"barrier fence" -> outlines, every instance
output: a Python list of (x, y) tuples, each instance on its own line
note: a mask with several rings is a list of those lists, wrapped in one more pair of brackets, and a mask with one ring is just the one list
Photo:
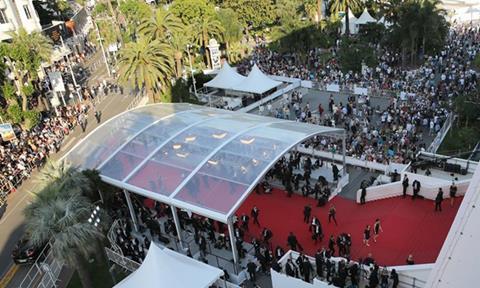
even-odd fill
[(29, 270), (23, 280), (17, 288), (50, 288), (59, 286), (57, 282), (61, 271), (63, 267), (63, 263), (62, 263), (55, 258), (51, 249), (50, 248), (50, 242), (44, 248), (40, 254), (35, 262)]
[[(313, 287), (311, 288), (320, 287), (332, 287), (327, 285), (327, 283), (317, 278), (316, 268), (314, 268), (310, 278), (313, 279), (313, 283), (309, 283), (297, 278), (295, 278), (297, 285), (293, 284), (292, 277), (289, 277), (282, 273), (271, 270), (274, 287), (286, 287), (284, 282), (291, 282), (290, 287)], [(414, 271), (418, 269), (414, 266), (425, 266), (421, 268), (431, 269), (432, 265), (429, 264), (425, 265), (419, 265), (399, 266), (395, 267), (398, 273), (400, 271), (404, 272), (399, 274), (399, 287), (410, 288), (422, 288), (426, 286), (426, 281), (406, 274), (410, 270)], [(367, 287), (369, 275), (370, 275), (372, 266), (362, 264), (354, 261), (354, 263), (359, 264), (359, 271), (360, 287)], [(294, 263), (299, 256), (301, 254), (295, 251), (290, 250), (277, 262), (284, 268), (288, 259), (292, 259)], [(340, 257), (331, 257), (330, 260), (334, 262), (336, 267), (339, 261), (344, 261), (348, 264), (347, 259)], [(311, 263), (312, 267), (316, 267), (315, 259), (311, 256), (305, 255)], [(379, 273), (385, 268), (390, 273), (392, 268), (379, 267)]]
[(312, 88), (323, 92), (332, 93), (352, 94), (359, 95), (368, 95), (375, 98), (388, 98), (399, 95), (400, 91), (398, 91), (373, 87), (364, 87), (363, 85), (347, 84), (349, 85), (329, 83), (317, 82), (312, 82)]
[(448, 133), (448, 132), (456, 118), (456, 116), (452, 113), (450, 113), (447, 117), (446, 121), (444, 123), (434, 139), (430, 145), (427, 150), (427, 152), (432, 153), (436, 153), (441, 144)]

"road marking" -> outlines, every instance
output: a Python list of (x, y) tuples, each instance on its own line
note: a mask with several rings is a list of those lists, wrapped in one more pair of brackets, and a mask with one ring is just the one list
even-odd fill
[(0, 220), (0, 224), (1, 226), (16, 209), (20, 204), (22, 204), (26, 197), (30, 196), (31, 191), (30, 190), (25, 188), (24, 194), (25, 194), (10, 211)]
[(13, 278), (17, 271), (18, 271), (19, 267), (19, 266), (14, 264), (12, 265), (11, 265), (8, 271), (7, 271), (2, 279), (0, 279), (0, 288), (6, 288), (7, 286)]

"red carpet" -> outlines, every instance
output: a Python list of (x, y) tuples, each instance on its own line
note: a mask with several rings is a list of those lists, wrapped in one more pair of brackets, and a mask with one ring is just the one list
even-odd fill
[[(371, 202), (361, 206), (350, 200), (337, 196), (324, 207), (317, 207), (314, 198), (304, 198), (296, 194), (287, 199), (285, 192), (275, 189), (271, 195), (259, 195), (253, 192), (237, 212), (238, 217), (243, 213), (249, 214), (255, 204), (260, 210), (259, 222), (263, 227), (257, 227), (250, 222), (250, 229), (245, 240), (250, 241), (252, 236), (260, 237), (264, 225), (273, 231), (273, 248), (279, 245), (287, 250), (286, 239), (290, 231), (294, 233), (308, 255), (312, 255), (323, 246), (327, 248), (329, 236), (333, 234), (335, 237), (343, 232), (352, 234), (352, 246), (351, 253), (354, 260), (365, 257), (370, 252), (378, 264), (387, 266), (398, 265), (404, 265), (408, 254), (413, 254), (416, 264), (433, 263), (436, 259), (454, 219), (462, 198), (457, 198), (454, 207), (450, 207), (449, 198), (442, 203), (443, 212), (434, 212), (434, 202), (429, 200), (418, 200), (412, 201), (411, 198), (403, 199), (399, 197)], [(312, 213), (320, 219), (325, 237), (322, 242), (315, 244), (308, 229), (308, 224), (303, 223), (303, 207), (309, 203), (313, 206)], [(363, 231), (368, 223), (372, 226), (376, 218), (381, 219), (383, 231), (377, 239), (377, 243), (373, 243), (373, 236), (370, 242), (370, 247), (363, 246)], [(338, 226), (333, 223), (328, 224), (328, 211), (330, 202), (336, 206)]]

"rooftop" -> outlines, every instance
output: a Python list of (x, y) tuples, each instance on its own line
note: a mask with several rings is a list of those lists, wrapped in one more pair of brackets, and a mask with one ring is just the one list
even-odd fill
[(154, 104), (127, 111), (109, 120), (89, 134), (66, 155), (66, 160), (82, 169), (98, 169), (103, 180), (113, 185), (164, 203), (172, 205), (220, 221), (224, 222), (235, 212), (257, 183), (275, 162), (284, 154), (298, 144), (315, 135), (329, 133), (343, 133), (343, 129), (308, 124), (188, 104)]

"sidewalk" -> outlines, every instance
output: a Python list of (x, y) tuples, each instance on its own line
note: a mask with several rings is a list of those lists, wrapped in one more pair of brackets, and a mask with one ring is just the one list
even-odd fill
[[(18, 287), (28, 271), (29, 266), (22, 266), (15, 268), (12, 260), (10, 254), (17, 241), (21, 238), (24, 232), (24, 219), (23, 210), (26, 206), (31, 196), (31, 192), (35, 190), (35, 180), (39, 172), (34, 171), (29, 179), (25, 180), (15, 193), (9, 195), (8, 201), (0, 215), (0, 246), (2, 249), (0, 252), (0, 279), (2, 279), (11, 268), (16, 270), (8, 287)], [(110, 94), (97, 105), (97, 109), (102, 111), (102, 116), (101, 123), (97, 125), (93, 111), (89, 111), (88, 118), (88, 123), (86, 131), (82, 133), (81, 128), (77, 127), (66, 137), (59, 152), (50, 156), (50, 160), (56, 161), (68, 152), (77, 143), (97, 127), (114, 116), (126, 110), (133, 98), (128, 95)]]

